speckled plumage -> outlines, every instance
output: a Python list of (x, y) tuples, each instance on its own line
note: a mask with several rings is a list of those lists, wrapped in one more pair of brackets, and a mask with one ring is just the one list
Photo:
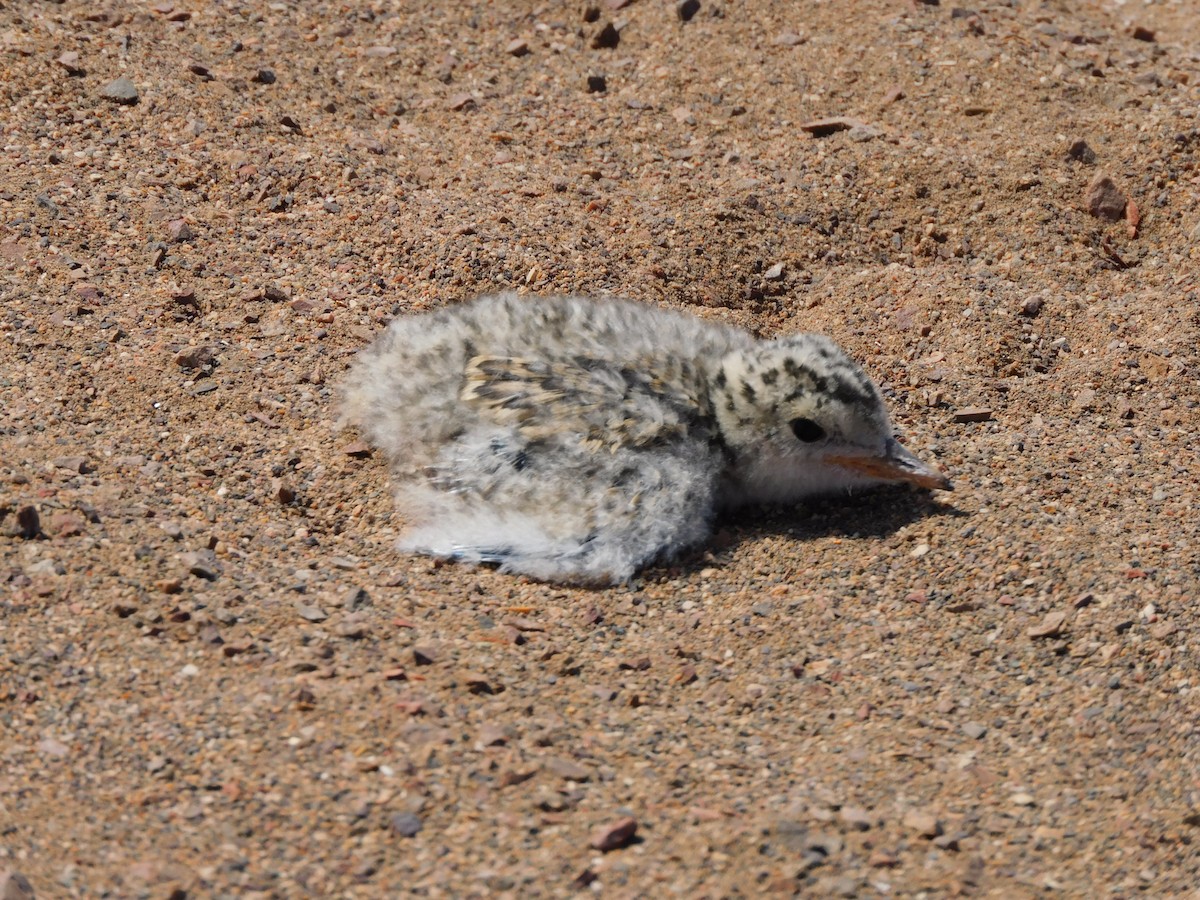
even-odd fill
[(898, 447), (876, 385), (834, 343), (819, 335), (798, 335), (761, 343), (740, 330), (630, 301), (499, 294), (436, 312), (400, 317), (358, 358), (345, 384), (343, 418), (388, 455), (401, 511), (411, 524), (401, 548), (442, 557), (498, 562), (503, 569), (545, 580), (600, 584), (628, 579), (640, 566), (703, 542), (719, 508), (754, 502), (788, 502), (808, 495), (902, 479), (927, 487), (948, 487), (946, 480)]

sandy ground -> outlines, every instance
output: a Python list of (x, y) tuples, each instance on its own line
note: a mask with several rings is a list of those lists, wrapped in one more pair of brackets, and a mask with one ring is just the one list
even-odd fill
[[(1068, 3), (748, 2), (447, 3), (66, 3), (0, 6), (0, 576), (0, 874), (4, 898), (38, 897), (729, 896), (1192, 896), (1200, 873), (1200, 552), (1197, 548), (1200, 288), (1200, 21), (1189, 2)], [(498, 289), (619, 294), (744, 326), (760, 334), (820, 329), (842, 343), (883, 386), (906, 443), (953, 475), (958, 490), (934, 497), (901, 490), (738, 515), (697, 557), (612, 590), (575, 590), (399, 555), (385, 466), (336, 425), (338, 381), (352, 355), (398, 311), (433, 308)], [(1090, 183), (1110, 176), (1112, 221), (1088, 212)]]

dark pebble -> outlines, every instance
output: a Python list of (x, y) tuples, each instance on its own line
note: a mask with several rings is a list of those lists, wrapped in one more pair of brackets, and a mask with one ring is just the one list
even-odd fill
[(412, 837), (419, 833), (423, 827), (423, 823), (420, 817), (413, 813), (397, 813), (391, 817), (390, 826), (392, 831), (404, 837)]
[(31, 539), (36, 538), (41, 531), (40, 516), (35, 506), (27, 505), (18, 510), (17, 515), (17, 521), (20, 535), (27, 539)]
[(438, 649), (429, 645), (419, 645), (413, 647), (412, 651), (415, 663), (422, 666), (435, 664), (440, 656)]
[(619, 44), (620, 40), (620, 36), (618, 31), (613, 23), (609, 22), (594, 36), (591, 42), (592, 49), (615, 49)]
[(990, 408), (978, 407), (967, 407), (957, 411), (952, 418), (955, 423), (964, 423), (985, 422), (990, 420), (992, 416), (992, 411)]
[(1096, 160), (1096, 155), (1093, 149), (1083, 140), (1075, 140), (1068, 149), (1068, 157), (1072, 160), (1088, 164), (1093, 164)]

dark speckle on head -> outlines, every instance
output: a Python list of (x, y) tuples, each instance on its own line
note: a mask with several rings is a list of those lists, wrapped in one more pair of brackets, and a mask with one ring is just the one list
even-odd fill
[(747, 401), (753, 403), (756, 398), (756, 392), (752, 385), (748, 382), (745, 382), (742, 387), (742, 394)]
[(778, 381), (779, 374), (777, 369), (770, 369), (761, 374), (762, 383), (769, 386), (774, 384)]
[(864, 407), (869, 407), (874, 405), (876, 401), (874, 391), (869, 383), (864, 383), (858, 379), (854, 379), (854, 383), (846, 379), (838, 378), (833, 386), (832, 393), (835, 397), (848, 405), (856, 405)]
[[(811, 368), (789, 358), (784, 361), (784, 367), (788, 374), (797, 381), (796, 387), (785, 397), (785, 401), (792, 401), (810, 393), (814, 393), (832, 397), (848, 405), (871, 407), (876, 403), (874, 388), (865, 375), (843, 367), (826, 375), (819, 374)], [(819, 348), (818, 353), (832, 359), (826, 348)]]

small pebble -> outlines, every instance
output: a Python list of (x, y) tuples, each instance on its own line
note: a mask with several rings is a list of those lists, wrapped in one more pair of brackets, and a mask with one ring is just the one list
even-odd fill
[(194, 233), (188, 224), (185, 219), (174, 219), (167, 224), (168, 232), (171, 241), (176, 243), (189, 241), (193, 239)]
[(35, 506), (25, 505), (18, 510), (16, 518), (20, 536), (26, 539), (36, 538), (41, 532), (40, 516)]
[(439, 659), (441, 654), (439, 649), (432, 645), (417, 645), (412, 647), (412, 653), (414, 658), (414, 662), (419, 666), (426, 666), (435, 664)]
[(619, 32), (613, 23), (611, 22), (605, 24), (601, 30), (592, 38), (591, 45), (592, 49), (614, 49), (619, 45), (620, 39)]
[(56, 63), (66, 71), (69, 76), (74, 77), (79, 77), (85, 74), (85, 71), (80, 64), (80, 57), (78, 52), (72, 51), (61, 54), (56, 60)]
[(462, 679), (470, 692), (474, 694), (489, 695), (496, 693), (496, 690), (486, 676), (480, 673), (469, 672), (462, 675)]
[(565, 780), (580, 782), (586, 782), (592, 779), (593, 769), (574, 761), (560, 757), (550, 757), (544, 761), (544, 768), (550, 773)]
[(873, 140), (879, 137), (883, 134), (882, 130), (870, 125), (860, 124), (862, 125), (856, 125), (847, 131), (847, 137), (850, 141), (861, 143)]
[(874, 822), (873, 818), (869, 812), (863, 808), (854, 806), (844, 806), (839, 812), (839, 817), (842, 822), (857, 830), (864, 831), (869, 830), (872, 826)]
[(487, 723), (480, 730), (478, 741), (483, 747), (498, 746), (502, 746), (508, 742), (508, 735), (503, 727), (494, 723)]
[(1127, 200), (1125, 195), (1119, 190), (1111, 177), (1103, 173), (1098, 173), (1088, 187), (1084, 197), (1084, 204), (1089, 213), (1095, 217), (1114, 222), (1124, 219)]
[(207, 346), (196, 346), (182, 349), (176, 355), (174, 359), (175, 364), (186, 370), (201, 368), (209, 365), (214, 361), (215, 357), (213, 349)]
[(932, 843), (940, 849), (954, 851), (959, 850), (959, 842), (964, 835), (956, 834), (943, 834), (934, 838)]
[(139, 95), (136, 86), (127, 78), (122, 76), (109, 83), (101, 91), (101, 95), (106, 99), (121, 105), (134, 105), (138, 103)]
[(1067, 613), (1059, 611), (1055, 611), (1047, 614), (1041, 622), (1027, 629), (1028, 636), (1032, 638), (1051, 638), (1059, 636), (1063, 631), (1067, 618)]
[(974, 423), (990, 421), (992, 417), (992, 409), (984, 407), (965, 407), (955, 412), (953, 418), (954, 423)]
[(216, 560), (216, 555), (210, 548), (182, 553), (180, 557), (190, 574), (201, 579), (213, 581), (219, 577), (220, 568)]
[(637, 820), (632, 817), (625, 817), (614, 822), (597, 827), (592, 833), (590, 843), (591, 847), (602, 852), (608, 852), (625, 847), (634, 839), (638, 826)]
[(404, 837), (413, 837), (419, 833), (423, 826), (423, 822), (421, 818), (414, 813), (404, 812), (406, 813), (396, 813), (391, 818), (389, 824), (392, 831)]
[(935, 815), (926, 811), (914, 809), (904, 814), (903, 825), (921, 836), (931, 839), (943, 834), (943, 826)]
[(294, 487), (286, 479), (275, 479), (273, 483), (272, 492), (279, 503), (286, 506), (294, 502), (297, 495)]
[(347, 617), (347, 619), (337, 624), (333, 632), (340, 637), (349, 640), (360, 640), (366, 637), (370, 631), (369, 624), (356, 617)]
[(1095, 164), (1097, 157), (1093, 149), (1083, 140), (1075, 140), (1068, 149), (1068, 157), (1072, 160), (1088, 164)]
[(69, 470), (81, 474), (85, 474), (91, 471), (87, 457), (83, 456), (63, 456), (57, 457), (52, 460), (54, 466), (58, 468)]
[(974, 740), (978, 740), (984, 737), (987, 732), (987, 727), (977, 722), (967, 722), (962, 724), (961, 729), (966, 736)]
[(858, 127), (869, 127), (866, 123), (854, 118), (842, 117), (829, 118), (809, 121), (799, 125), (800, 129), (807, 132), (815, 137), (825, 137), (841, 131), (846, 131)]
[(1041, 297), (1035, 296), (1024, 299), (1021, 308), (1021, 314), (1026, 317), (1033, 318), (1037, 316), (1042, 310), (1044, 301)]

